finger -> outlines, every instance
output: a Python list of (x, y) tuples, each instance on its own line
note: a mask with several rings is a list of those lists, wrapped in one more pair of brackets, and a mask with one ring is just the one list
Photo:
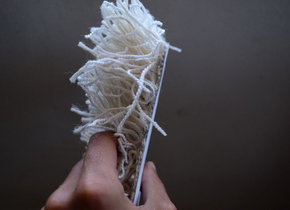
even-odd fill
[(170, 200), (168, 196), (165, 188), (163, 184), (159, 178), (157, 172), (156, 173), (156, 168), (153, 162), (147, 162), (145, 165), (143, 174), (142, 179), (142, 197), (146, 207), (148, 207), (149, 205), (149, 209), (155, 207), (153, 208), (159, 207), (156, 209), (165, 209), (167, 210), (176, 209), (175, 207)]
[(64, 209), (69, 208), (71, 198), (76, 187), (80, 176), (83, 164), (83, 160), (80, 160), (72, 169), (68, 176), (63, 183), (48, 199), (45, 208), (45, 210), (54, 209)]
[[(127, 197), (125, 197), (123, 188), (120, 182), (118, 177), (117, 166), (117, 140), (113, 133), (109, 132), (101, 132), (103, 133), (98, 133), (92, 136), (88, 145), (87, 151), (84, 157), (82, 172), (74, 195), (74, 206), (78, 209), (114, 209), (116, 208), (115, 204), (125, 203), (122, 201)], [(112, 203), (112, 199), (114, 199), (114, 203)]]
[(83, 168), (82, 175), (86, 174), (87, 175), (91, 174), (98, 177), (105, 177), (112, 172), (116, 173), (117, 157), (117, 140), (115, 136), (114, 136), (112, 132), (101, 132), (92, 136), (90, 139), (86, 153), (84, 157), (84, 163)]
[(142, 192), (143, 200), (145, 204), (147, 201), (148, 200), (153, 200), (156, 195), (164, 197), (168, 196), (167, 195), (165, 189), (157, 174), (156, 169), (156, 168), (153, 162), (147, 162), (144, 167), (144, 172), (143, 172), (141, 188)]

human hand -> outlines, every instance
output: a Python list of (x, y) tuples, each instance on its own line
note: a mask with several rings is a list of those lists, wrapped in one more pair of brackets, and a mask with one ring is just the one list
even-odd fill
[(147, 162), (145, 165), (142, 180), (141, 188), (144, 205), (137, 207), (125, 196), (123, 187), (118, 178), (118, 173), (116, 168), (117, 162), (117, 140), (112, 133), (108, 132), (96, 133), (91, 138), (86, 153), (83, 159), (76, 164), (62, 185), (49, 197), (45, 206), (40, 210), (135, 210), (176, 210), (176, 208), (167, 195), (165, 188), (158, 176), (156, 171), (155, 166), (152, 162)]

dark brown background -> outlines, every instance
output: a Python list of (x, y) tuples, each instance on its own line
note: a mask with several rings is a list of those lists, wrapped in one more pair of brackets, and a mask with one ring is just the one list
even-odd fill
[[(148, 159), (153, 160), (172, 200), (179, 210), (232, 209), (290, 209), (290, 191), (289, 168), (290, 152), (290, 0), (221, 0), (217, 1), (211, 0), (143, 0), (144, 4), (156, 18), (164, 23), (167, 39), (170, 43), (183, 49), (181, 54), (171, 51), (169, 55), (156, 121), (168, 132), (168, 137), (163, 137), (157, 131), (153, 132)], [(83, 65), (90, 56), (75, 45), (89, 32), (89, 27), (100, 25), (101, 18), (99, 10), (101, 0), (0, 0), (0, 55), (1, 71), (0, 84), (1, 90), (0, 101), (1, 124), (0, 171), (0, 209), (27, 210), (40, 209), (48, 197), (62, 182), (72, 167), (81, 157), (84, 151), (84, 146), (72, 132), (73, 127), (80, 122), (80, 117), (69, 111), (72, 104), (84, 104), (84, 92), (78, 87), (69, 83), (69, 76)]]

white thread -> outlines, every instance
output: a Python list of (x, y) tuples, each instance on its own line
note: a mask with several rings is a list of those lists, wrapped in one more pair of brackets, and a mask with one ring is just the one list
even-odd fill
[[(133, 199), (135, 177), (138, 177), (137, 165), (140, 164), (140, 159), (143, 152), (144, 142), (150, 122), (159, 131), (164, 135), (167, 135), (155, 121), (151, 119), (152, 110), (154, 105), (165, 52), (169, 44), (163, 38), (164, 30), (159, 27), (163, 24), (155, 20), (145, 8), (139, 0), (131, 0), (130, 5), (128, 0), (117, 0), (115, 5), (106, 1), (102, 3), (101, 10), (103, 18), (102, 24), (99, 28), (95, 27), (91, 28), (91, 33), (84, 38), (90, 39), (96, 46), (92, 49), (81, 42), (77, 45), (92, 54), (96, 59), (89, 61), (70, 78), (71, 83), (78, 81), (78, 85), (82, 87), (89, 99), (85, 102), (88, 106), (88, 111), (82, 111), (74, 105), (70, 110), (82, 116), (82, 125), (74, 129), (74, 133), (81, 133), (81, 140), (88, 142), (90, 138), (94, 133), (108, 130), (114, 131), (119, 143), (119, 150), (122, 155), (118, 161), (119, 178), (123, 185), (126, 193)], [(173, 50), (180, 51), (180, 49), (170, 46)]]

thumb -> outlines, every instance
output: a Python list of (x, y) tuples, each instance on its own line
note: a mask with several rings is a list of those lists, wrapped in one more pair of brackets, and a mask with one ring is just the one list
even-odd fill
[(148, 207), (148, 209), (162, 209), (175, 210), (176, 208), (170, 200), (168, 196), (165, 188), (163, 184), (159, 178), (157, 172), (156, 173), (156, 168), (153, 162), (147, 162), (145, 165), (143, 174), (142, 179), (142, 196), (145, 208), (146, 207)]

